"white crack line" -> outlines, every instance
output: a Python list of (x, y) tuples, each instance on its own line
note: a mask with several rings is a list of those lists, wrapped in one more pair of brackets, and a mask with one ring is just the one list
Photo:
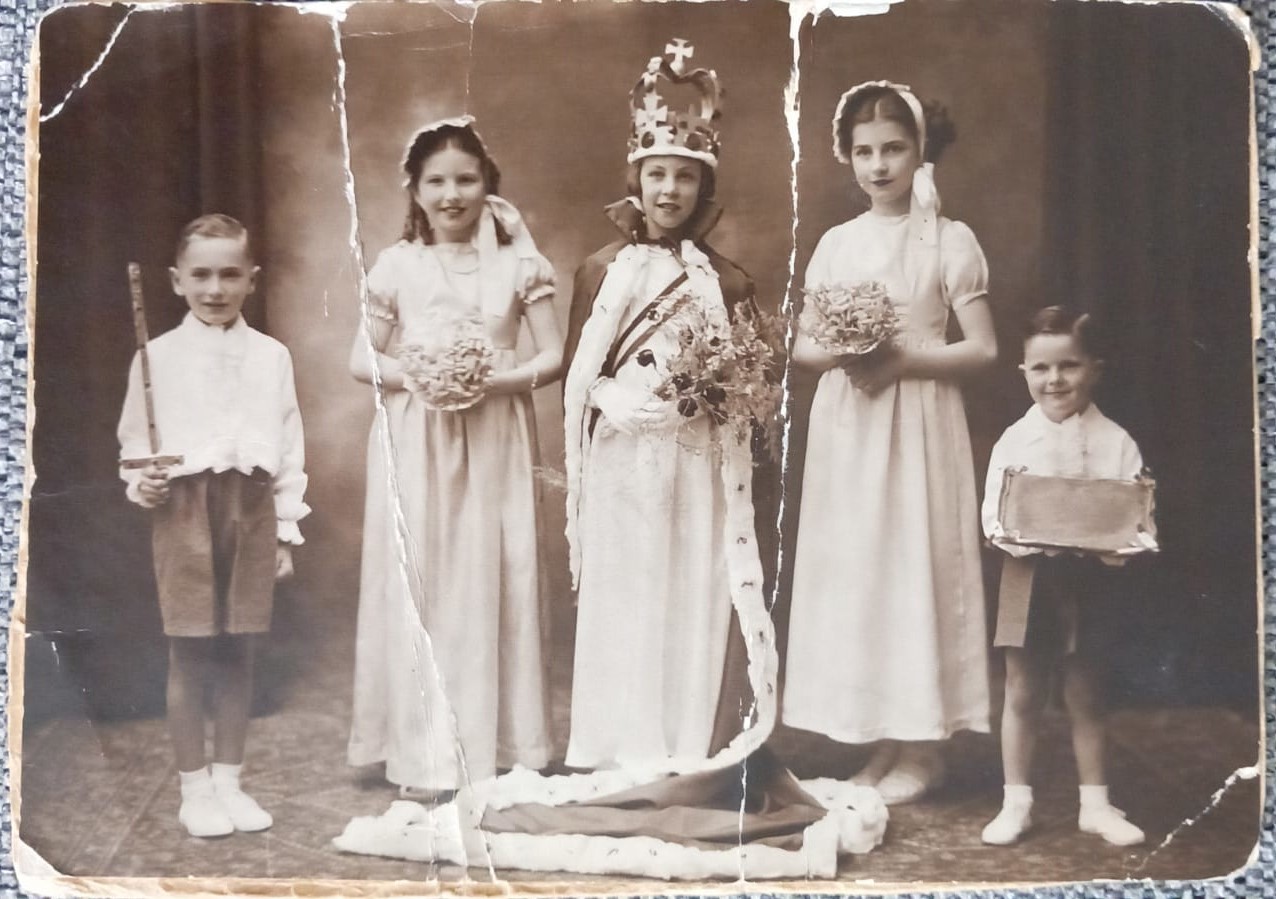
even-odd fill
[(1257, 766), (1245, 766), (1235, 770), (1213, 794), (1205, 808), (1198, 814), (1185, 820), (1168, 833), (1161, 843), (1149, 852), (1139, 867), (1139, 871), (1144, 870), (1156, 854), (1169, 846), (1179, 833), (1193, 826), (1216, 808), (1228, 790), (1238, 782), (1252, 780), (1259, 777), (1260, 772)]
[(131, 7), (113, 30), (106, 43), (94, 62), (68, 91), (61, 101), (48, 111), (39, 116), (39, 122), (44, 123), (56, 117), (76, 94), (84, 88), (92, 77), (104, 63), (128, 21), (138, 11), (138, 7)]
[[(379, 368), (375, 363), (377, 352), (370, 335), (371, 316), (353, 173), (346, 102), (346, 70), (340, 26), (351, 3), (341, 3), (328, 6), (337, 65), (337, 77), (332, 100), (339, 111), (339, 116), (346, 195), (351, 211), (350, 245), (355, 255), (360, 304), (372, 373), (378, 442), (385, 453), (386, 487), (393, 510), (395, 545), (401, 579), (399, 610), (406, 629), (413, 635), (412, 648), (416, 671), (425, 672), (427, 659), (433, 675), (454, 742), (454, 749), (464, 785), (472, 785), (459, 735), (456, 716), (447, 697), (445, 679), (434, 663), (433, 643), (428, 630), (423, 624), (413, 598), (424, 593), (421, 576), (422, 566), (410, 539), (411, 535), (403, 507), (384, 387)], [(498, 882), (488, 842), (485, 834), (483, 841), (486, 867), (493, 882)], [(420, 677), (417, 686), (422, 707), (428, 707), (427, 694), (430, 684)], [(469, 880), (468, 871), (470, 859), (466, 858), (465, 880)], [(431, 857), (432, 864), (438, 865), (438, 859)]]

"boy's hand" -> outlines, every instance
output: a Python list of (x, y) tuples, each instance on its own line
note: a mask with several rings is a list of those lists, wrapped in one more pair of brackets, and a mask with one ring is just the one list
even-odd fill
[(276, 571), (275, 575), (277, 581), (287, 580), (292, 577), (294, 573), (294, 569), (292, 557), (292, 548), (290, 544), (282, 543), (278, 543), (276, 551)]
[(151, 463), (141, 471), (138, 483), (138, 493), (145, 508), (155, 508), (166, 503), (170, 497), (169, 476), (167, 468)]

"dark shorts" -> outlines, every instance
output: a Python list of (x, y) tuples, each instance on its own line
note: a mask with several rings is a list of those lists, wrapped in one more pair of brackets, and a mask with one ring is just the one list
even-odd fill
[(169, 501), (155, 510), (153, 522), (153, 553), (160, 606), (166, 635), (178, 637), (207, 637), (225, 633), (259, 633), (269, 631), (275, 580), (277, 533), (272, 477), (258, 469), (251, 476), (234, 470), (218, 473), (204, 472), (172, 480)]
[[(1035, 566), (1028, 605), (1026, 630), (1021, 642), (1000, 613), (994, 642), (995, 646), (1021, 646), (1035, 655), (1056, 656), (1078, 654), (1088, 659), (1101, 660), (1113, 649), (1113, 636), (1105, 623), (1107, 619), (1105, 606), (1110, 599), (1106, 566), (1095, 558), (1067, 555), (1030, 557)], [(1007, 597), (1003, 594), (1000, 601), (1007, 602)]]

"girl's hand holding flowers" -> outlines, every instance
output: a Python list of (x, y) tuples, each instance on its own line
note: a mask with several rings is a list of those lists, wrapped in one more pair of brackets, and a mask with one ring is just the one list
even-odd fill
[(835, 355), (868, 355), (888, 343), (898, 334), (900, 326), (898, 314), (885, 286), (876, 280), (853, 284), (836, 283), (817, 285), (803, 290), (806, 300), (802, 314), (802, 327), (822, 349)]
[(871, 396), (879, 393), (905, 376), (908, 370), (906, 350), (888, 342), (864, 355), (850, 355), (844, 358), (842, 367), (854, 386), (859, 390)]
[(689, 418), (702, 413), (708, 415), (718, 427), (731, 433), (734, 439), (749, 443), (757, 436), (774, 456), (779, 450), (779, 413), (781, 394), (775, 365), (783, 332), (777, 320), (758, 311), (751, 303), (741, 303), (729, 321), (710, 318), (700, 303), (692, 303), (675, 317), (680, 353), (668, 361), (665, 381), (656, 391), (657, 396), (674, 403), (680, 415)]
[(464, 311), (437, 305), (411, 333), (404, 334), (398, 354), (406, 388), (416, 394), (427, 406), (440, 411), (460, 411), (471, 407), (480, 401), (487, 392), (492, 376), (492, 350), (481, 315), (475, 311)]
[(633, 435), (645, 429), (661, 427), (673, 421), (677, 415), (676, 405), (669, 401), (661, 400), (647, 392), (618, 382), (612, 379), (601, 379), (590, 392), (590, 401), (616, 430), (627, 435)]

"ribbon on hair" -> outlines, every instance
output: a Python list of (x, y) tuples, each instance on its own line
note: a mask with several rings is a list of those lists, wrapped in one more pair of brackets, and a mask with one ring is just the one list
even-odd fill
[[(502, 318), (508, 313), (510, 274), (506, 269), (506, 264), (516, 266), (521, 259), (533, 259), (539, 256), (538, 249), (517, 208), (507, 200), (495, 194), (487, 194), (474, 239), (479, 259), (480, 299), (484, 314)], [(513, 256), (505, 265), (499, 253), (500, 247), (496, 226), (498, 222), (510, 239)]]
[(939, 232), (940, 200), (933, 176), (934, 167), (932, 163), (924, 163), (915, 170), (913, 175), (906, 235), (904, 270), (913, 295), (917, 294), (926, 278), (931, 277), (928, 268), (937, 268), (939, 261)]
[[(937, 263), (939, 220), (941, 204), (934, 177), (934, 164), (923, 162), (914, 172), (911, 186), (905, 262), (905, 270), (912, 290), (916, 291), (926, 274), (927, 263)], [(852, 161), (849, 154), (842, 145), (840, 123), (850, 102), (862, 91), (873, 88), (880, 88), (892, 91), (902, 99), (912, 114), (917, 130), (920, 156), (924, 158), (926, 143), (926, 125), (923, 107), (908, 85), (882, 80), (875, 80), (857, 84), (842, 94), (833, 118), (834, 155), (841, 163), (848, 164)]]
[(869, 88), (883, 88), (893, 91), (905, 102), (913, 116), (917, 129), (919, 144), (919, 155), (924, 159), (927, 137), (924, 111), (920, 102), (909, 86), (884, 80), (875, 80), (857, 84), (843, 93), (837, 105), (833, 119), (833, 145), (835, 157), (843, 164), (850, 164), (851, 159), (842, 146), (839, 131), (839, 125), (847, 106), (856, 95)]
[[(409, 157), (413, 148), (422, 136), (446, 127), (463, 128), (470, 128), (480, 144), (487, 148), (474, 126), (476, 119), (467, 113), (463, 115), (438, 119), (423, 126), (416, 131), (405, 147), (403, 160), (400, 165), (400, 170), (406, 170)], [(410, 177), (405, 176), (403, 187), (410, 187)]]

